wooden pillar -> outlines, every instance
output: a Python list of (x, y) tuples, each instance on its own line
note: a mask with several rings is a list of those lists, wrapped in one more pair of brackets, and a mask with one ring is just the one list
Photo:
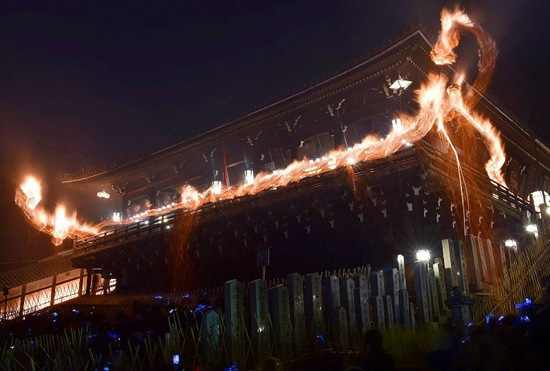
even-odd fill
[(103, 294), (106, 295), (109, 293), (110, 293), (110, 274), (108, 273), (103, 275)]
[(26, 284), (23, 284), (21, 290), (21, 295), (19, 312), (19, 316), (23, 316), (24, 310), (24, 305), (26, 293)]
[(51, 293), (50, 306), (53, 306), (54, 304), (55, 299), (56, 283), (57, 279), (57, 275), (54, 275), (52, 278), (52, 284)]
[(151, 206), (149, 207), (153, 208), (153, 209), (158, 207), (157, 196), (157, 188), (154, 186), (152, 186), (150, 190), (150, 198)]
[(121, 207), (120, 211), (121, 210), (122, 219), (125, 219), (130, 217), (131, 216), (131, 212), (127, 214), (126, 211), (129, 207), (128, 202), (129, 200), (127, 195), (126, 195), (124, 191), (122, 194), (123, 195), (122, 200)]
[(3, 288), (4, 302), (3, 319), (6, 320), (7, 318), (7, 307), (9, 291), (10, 290), (9, 287), (5, 287)]
[(84, 275), (84, 269), (80, 269), (79, 287), (78, 291), (78, 295), (79, 297), (82, 296), (83, 283)]
[(86, 282), (86, 296), (90, 296), (91, 294), (91, 287), (92, 281), (91, 283), (92, 277), (92, 272), (93, 274), (92, 268), (86, 268), (87, 275)]

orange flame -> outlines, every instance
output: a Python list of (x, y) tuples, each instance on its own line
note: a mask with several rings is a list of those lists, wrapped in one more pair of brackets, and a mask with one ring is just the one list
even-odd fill
[(27, 206), (30, 210), (34, 209), (42, 199), (41, 190), (41, 186), (37, 179), (32, 176), (28, 176), (20, 187), (25, 197), (25, 202)]
[(460, 35), (458, 31), (458, 27), (471, 28), (475, 25), (464, 12), (457, 8), (452, 12), (444, 8), (441, 14), (441, 30), (438, 40), (431, 53), (432, 59), (436, 65), (453, 64), (456, 60), (457, 56), (454, 50), (458, 45), (460, 40)]
[(349, 149), (338, 149), (330, 152), (321, 158), (297, 160), (286, 167), (269, 173), (265, 172), (259, 173), (251, 184), (243, 184), (223, 189), (219, 195), (211, 188), (201, 193), (191, 186), (187, 186), (182, 189), (182, 200), (180, 207), (187, 209), (196, 209), (206, 203), (230, 199), (247, 195), (254, 195), (260, 192), (279, 187), (283, 187), (293, 182), (298, 182), (302, 179), (331, 171), (337, 168), (352, 166), (356, 163), (369, 161), (384, 158), (398, 151), (408, 143), (413, 143), (423, 138), (436, 123), (443, 122), (443, 118), (452, 106), (445, 92), (447, 81), (445, 77), (432, 74), (428, 76), (428, 84), (422, 86), (416, 93), (420, 109), (417, 117), (402, 116), (402, 126), (396, 129), (392, 129), (387, 136), (381, 137), (370, 135)]
[[(442, 30), (438, 41), (432, 53), (432, 59), (437, 64), (452, 64), (457, 58), (453, 50), (458, 44), (460, 39), (458, 31), (460, 28), (470, 30), (476, 37), (481, 49), (482, 58), (479, 74), (463, 99), (460, 85), (463, 80), (463, 76), (456, 79), (461, 83), (448, 86), (448, 79), (442, 75), (429, 74), (427, 81), (415, 93), (419, 108), (416, 116), (401, 116), (401, 126), (394, 126), (387, 136), (383, 137), (369, 135), (351, 148), (333, 150), (321, 158), (297, 160), (283, 169), (258, 174), (250, 184), (242, 184), (226, 188), (219, 192), (211, 187), (203, 193), (190, 186), (186, 186), (181, 189), (181, 200), (178, 204), (168, 207), (169, 210), (178, 209), (195, 210), (207, 203), (230, 199), (247, 195), (254, 195), (260, 192), (298, 182), (302, 179), (331, 171), (337, 168), (350, 167), (357, 163), (371, 161), (389, 156), (404, 147), (420, 140), (435, 126), (452, 146), (444, 124), (458, 114), (467, 119), (483, 136), (491, 157), (486, 166), (486, 171), (491, 179), (505, 186), (505, 182), (501, 172), (505, 157), (504, 150), (497, 131), (490, 122), (473, 113), (472, 109), (487, 85), (496, 59), (496, 49), (491, 38), (463, 12), (456, 8), (453, 13), (445, 9), (442, 12)], [(115, 223), (104, 222), (93, 227), (77, 223), (75, 214), (69, 218), (65, 217), (65, 210), (62, 206), (58, 207), (53, 218), (39, 208), (36, 210), (36, 192), (25, 191), (30, 187), (23, 184), (16, 194), (16, 202), (23, 210), (28, 219), (38, 228), (52, 235), (56, 244), (60, 243), (64, 238), (97, 233), (102, 228)], [(167, 207), (159, 209), (149, 210), (123, 223), (129, 223), (135, 220), (167, 212)], [(458, 166), (460, 171), (458, 156), (455, 151)]]
[(22, 210), (26, 218), (35, 228), (52, 236), (52, 241), (56, 246), (61, 244), (65, 238), (76, 238), (98, 233), (100, 229), (98, 227), (94, 227), (78, 222), (75, 213), (70, 217), (66, 217), (66, 211), (64, 205), (58, 205), (54, 215), (47, 213), (43, 208), (38, 205), (41, 200), (41, 187), (39, 181), (30, 175), (20, 186), (15, 195), (15, 202)]
[(443, 8), (441, 15), (441, 31), (438, 39), (431, 53), (431, 57), (435, 64), (451, 64), (455, 62), (457, 57), (454, 51), (460, 40), (459, 30), (463, 29), (468, 30), (474, 34), (480, 48), (479, 72), (472, 86), (468, 89), (465, 97), (463, 99), (460, 87), (464, 79), (463, 75), (457, 76), (457, 85), (449, 88), (448, 92), (452, 101), (453, 112), (448, 113), (452, 116), (454, 111), (467, 119), (481, 135), (490, 153), (490, 158), (485, 166), (488, 176), (494, 181), (504, 186), (507, 186), (501, 171), (505, 161), (504, 147), (499, 134), (489, 120), (482, 118), (471, 111), (487, 87), (495, 65), (497, 53), (496, 46), (493, 40), (482, 27), (472, 21), (463, 11), (456, 7), (453, 12)]

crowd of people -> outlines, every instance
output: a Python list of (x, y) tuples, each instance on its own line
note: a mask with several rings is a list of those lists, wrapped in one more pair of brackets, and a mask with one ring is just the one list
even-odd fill
[[(384, 333), (374, 329), (368, 331), (363, 338), (362, 351), (350, 357), (331, 350), (329, 345), (326, 349), (311, 352), (291, 362), (283, 362), (275, 358), (268, 358), (259, 369), (268, 370), (304, 370), (314, 366), (321, 370), (345, 369), (352, 370), (409, 370), (416, 369), (439, 370), (550, 370), (550, 287), (546, 287), (541, 302), (523, 304), (518, 315), (488, 316), (486, 322), (470, 329), (467, 337), (461, 337), (450, 329), (447, 335), (450, 340), (447, 347), (436, 349), (427, 354), (418, 354), (419, 360), (414, 365), (398, 364), (391, 350), (384, 350)], [(145, 338), (164, 339), (171, 330), (168, 319), (176, 313), (187, 313), (200, 320), (201, 312), (212, 309), (223, 311), (223, 299), (184, 295), (178, 302), (158, 296), (151, 300), (134, 300), (130, 307), (84, 307), (59, 306), (28, 316), (23, 320), (3, 323), (0, 333), (2, 344), (7, 344), (14, 338), (34, 341), (42, 335), (51, 334), (63, 335), (71, 331), (77, 332), (84, 329), (88, 348), (94, 354), (105, 354), (132, 344), (141, 344)]]

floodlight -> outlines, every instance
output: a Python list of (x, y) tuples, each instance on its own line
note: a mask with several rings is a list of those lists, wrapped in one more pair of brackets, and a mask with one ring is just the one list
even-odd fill
[(248, 185), (252, 185), (254, 182), (254, 174), (253, 170), (245, 170), (244, 174), (245, 180), (245, 184)]
[(212, 182), (212, 188), (211, 186), (212, 192), (212, 193), (216, 195), (220, 195), (222, 190), (222, 182), (218, 180), (216, 180)]
[(120, 212), (114, 212), (112, 217), (112, 221), (116, 223), (120, 223), (122, 219), (121, 214)]
[(392, 119), (392, 123), (393, 131), (395, 132), (399, 132), (403, 131), (403, 127), (401, 118), (395, 118), (397, 119)]
[(504, 241), (505, 246), (511, 248), (517, 248), (517, 241), (513, 239), (508, 239)]
[(101, 191), (97, 193), (97, 197), (101, 198), (105, 198), (106, 199), (110, 198), (110, 194), (104, 191)]
[(416, 257), (418, 261), (425, 262), (426, 262), (430, 261), (431, 255), (429, 250), (418, 250), (416, 253)]
[(400, 90), (400, 89), (404, 90), (409, 87), (412, 83), (412, 81), (403, 79), (400, 76), (398, 79), (391, 84), (389, 88), (393, 90)]

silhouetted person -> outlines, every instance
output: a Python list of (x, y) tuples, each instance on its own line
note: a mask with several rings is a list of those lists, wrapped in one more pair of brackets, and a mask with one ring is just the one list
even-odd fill
[(427, 355), (426, 364), (427, 362), (427, 369), (431, 371), (445, 371), (451, 369), (452, 361), (451, 357), (448, 352), (442, 349), (438, 349), (431, 352)]
[(378, 330), (372, 330), (366, 331), (364, 340), (366, 348), (366, 353), (361, 363), (361, 367), (366, 370), (379, 371), (393, 370), (395, 369), (393, 357), (384, 351), (382, 335)]
[(542, 298), (540, 302), (542, 306), (535, 314), (532, 319), (530, 337), (540, 356), (543, 367), (548, 367), (550, 370), (550, 284), (547, 284), (544, 288), (542, 294)]
[(282, 362), (278, 358), (272, 357), (267, 357), (262, 363), (260, 367), (260, 370), (265, 371), (280, 371), (284, 370)]

